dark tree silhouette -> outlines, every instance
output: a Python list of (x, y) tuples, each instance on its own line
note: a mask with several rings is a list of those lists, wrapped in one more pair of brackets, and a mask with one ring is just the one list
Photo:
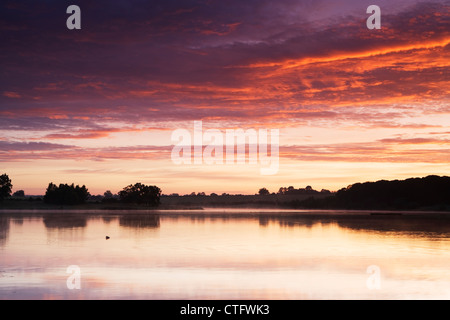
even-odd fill
[(4, 201), (3, 200), (11, 195), (12, 187), (13, 187), (11, 181), (11, 180), (7, 174), (4, 174), (0, 176), (0, 201)]
[(25, 192), (23, 190), (19, 190), (15, 192), (14, 192), (13, 196), (16, 197), (25, 197)]
[(445, 206), (450, 204), (450, 177), (428, 176), (424, 178), (412, 178), (401, 181), (397, 180), (391, 181), (382, 180), (374, 182), (357, 183), (346, 188), (339, 190), (336, 195), (339, 204), (348, 208), (368, 208), (383, 209), (387, 208), (400, 209), (411, 209), (432, 206)]
[(110, 190), (106, 190), (108, 191), (105, 191), (104, 196), (105, 199), (109, 199), (113, 198), (113, 194), (112, 193)]
[(267, 190), (269, 189), (263, 188), (261, 188), (258, 192), (259, 195), (268, 195), (271, 193)]
[(340, 209), (385, 210), (415, 210), (419, 209), (432, 210), (450, 210), (450, 177), (446, 176), (428, 176), (423, 178), (412, 178), (404, 180), (396, 180), (390, 181), (382, 180), (374, 182), (357, 183), (342, 189), (326, 198), (319, 199), (311, 197), (302, 201), (293, 201), (290, 205), (294, 207), (316, 209)]
[(123, 190), (119, 192), (119, 196), (121, 201), (126, 203), (130, 203), (143, 204), (150, 207), (157, 207), (160, 203), (161, 189), (156, 186), (148, 186), (141, 183), (135, 183), (137, 184), (127, 186)]
[(310, 194), (315, 194), (319, 193), (319, 192), (315, 190), (310, 186), (308, 186), (305, 188), (296, 189), (292, 186), (287, 187), (289, 188), (284, 187), (280, 187), (278, 193), (278, 194), (283, 195), (291, 195)]
[(83, 185), (82, 187), (78, 186), (74, 186), (74, 184), (69, 185), (67, 184), (61, 184), (58, 186), (52, 183), (50, 183), (46, 191), (44, 198), (44, 202), (51, 204), (68, 205), (72, 205), (81, 204), (86, 202), (90, 195), (87, 188)]
[(104, 194), (103, 199), (101, 201), (104, 203), (114, 203), (118, 201), (118, 199), (114, 196), (110, 190), (107, 190)]

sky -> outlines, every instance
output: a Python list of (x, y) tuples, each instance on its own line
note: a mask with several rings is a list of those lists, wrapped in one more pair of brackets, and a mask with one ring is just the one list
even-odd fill
[[(450, 5), (448, 1), (283, 0), (125, 1), (6, 1), (0, 3), (0, 172), (10, 175), (15, 190), (25, 190), (25, 194), (43, 194), (49, 183), (73, 183), (87, 186), (92, 195), (107, 191), (117, 192), (127, 185), (139, 182), (160, 187), (164, 194), (202, 192), (255, 194), (262, 186), (275, 193), (280, 187), (327, 189), (333, 191), (357, 182), (450, 174)], [(171, 136), (176, 129), (194, 130), (194, 121), (202, 121), (204, 130), (213, 129), (223, 133), (229, 129), (279, 130), (279, 168), (275, 175), (261, 175), (261, 164), (175, 164), (171, 157), (175, 143)], [(68, 6), (74, 4), (81, 8), (81, 29), (69, 30), (66, 25)], [(381, 29), (367, 29), (367, 7), (374, 4), (381, 8)]]

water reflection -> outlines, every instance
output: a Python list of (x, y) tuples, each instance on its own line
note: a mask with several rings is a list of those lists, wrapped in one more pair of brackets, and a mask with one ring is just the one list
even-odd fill
[(152, 214), (150, 215), (139, 215), (129, 214), (131, 215), (124, 214), (119, 217), (119, 224), (121, 227), (142, 228), (159, 228), (160, 226), (160, 217), (161, 216)]
[(271, 220), (271, 219), (265, 216), (260, 216), (258, 220), (259, 220), (259, 226), (262, 227), (267, 227), (269, 224)]
[[(5, 274), (0, 282), (0, 299), (29, 297), (35, 299), (44, 299), (48, 297), (102, 299), (116, 298), (137, 299), (240, 299), (304, 299), (374, 298), (396, 298), (401, 297), (450, 298), (450, 218), (446, 216), (420, 216), (372, 215), (368, 212), (348, 214), (310, 212), (304, 213), (274, 212), (243, 212), (219, 213), (205, 210), (204, 212), (61, 212), (34, 214), (0, 214), (0, 265)], [(380, 266), (383, 277), (383, 291), (375, 292), (366, 289), (368, 265)], [(82, 291), (67, 291), (67, 268), (70, 264), (80, 266), (82, 273)], [(12, 297), (11, 287), (16, 288)], [(110, 240), (105, 240), (106, 235), (111, 236)]]
[(87, 212), (83, 213), (58, 212), (37, 214), (33, 213), (26, 214), (20, 213), (0, 213), (0, 243), (4, 243), (8, 237), (10, 226), (10, 220), (16, 225), (23, 225), (25, 218), (41, 219), (47, 229), (83, 229), (87, 227), (89, 221), (100, 219), (103, 223), (108, 224), (118, 220), (121, 227), (136, 228), (160, 228), (165, 221), (188, 221), (195, 223), (204, 224), (209, 221), (216, 222), (245, 221), (255, 221), (259, 226), (264, 228), (272, 224), (276, 224), (284, 228), (304, 227), (311, 228), (317, 224), (336, 224), (340, 227), (357, 231), (396, 232), (411, 232), (441, 234), (450, 234), (450, 214), (373, 214), (367, 212), (346, 214), (308, 212), (307, 214), (277, 212), (260, 214), (256, 213), (212, 213), (205, 211), (201, 213), (180, 212), (158, 213), (136, 213), (104, 214), (98, 213), (92, 214)]
[(44, 215), (43, 220), (44, 224), (47, 229), (66, 229), (81, 228), (85, 228), (87, 224), (87, 218), (83, 215), (78, 215), (62, 213), (54, 213), (56, 214)]
[(117, 217), (109, 216), (103, 216), (101, 217), (102, 221), (106, 224), (109, 224), (114, 221), (118, 219)]
[(429, 233), (445, 235), (450, 235), (450, 215), (435, 215), (431, 217), (424, 215), (405, 215), (395, 214), (391, 215), (365, 214), (363, 215), (353, 215), (327, 216), (323, 215), (315, 216), (301, 216), (297, 215), (285, 216), (271, 216), (263, 215), (259, 217), (259, 224), (264, 227), (270, 222), (279, 224), (282, 227), (294, 227), (298, 226), (310, 228), (319, 223), (324, 225), (334, 223), (343, 228), (359, 231), (365, 231), (410, 233)]
[(22, 226), (24, 222), (24, 219), (22, 217), (18, 217), (12, 220), (12, 221), (14, 225)]
[(8, 217), (5, 217), (0, 215), (0, 246), (4, 246), (6, 244), (8, 237), (10, 225), (10, 222)]
[(415, 233), (419, 233), (441, 235), (450, 235), (450, 219), (434, 219), (420, 218), (416, 217), (411, 219), (402, 217), (388, 218), (376, 217), (372, 217), (368, 219), (358, 219), (339, 221), (339, 225), (346, 228), (350, 228), (354, 230), (369, 230), (381, 232)]
[(205, 223), (206, 221), (217, 222), (242, 221), (256, 221), (261, 228), (267, 227), (271, 224), (275, 224), (281, 227), (286, 228), (304, 227), (311, 228), (318, 224), (326, 225), (335, 224), (343, 228), (358, 231), (393, 232), (400, 232), (446, 234), (450, 234), (450, 214), (412, 214), (390, 213), (381, 214), (367, 212), (347, 214), (321, 213), (308, 212), (307, 214), (290, 213), (292, 214), (278, 213), (248, 214), (244, 213), (234, 214), (220, 214), (216, 213), (212, 214), (207, 212), (200, 214), (192, 214), (186, 213), (162, 215), (163, 221), (175, 221), (182, 220), (189, 221), (193, 223)]
[(63, 245), (71, 243), (80, 243), (84, 238), (84, 230), (86, 229), (88, 217), (82, 214), (62, 213), (53, 213), (49, 214), (45, 214), (42, 218), (43, 223), (47, 231), (47, 237), (46, 241), (48, 245), (56, 246)]

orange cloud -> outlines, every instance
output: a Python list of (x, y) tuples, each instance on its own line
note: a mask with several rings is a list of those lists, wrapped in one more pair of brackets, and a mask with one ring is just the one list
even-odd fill
[(114, 133), (139, 132), (169, 130), (168, 128), (158, 127), (144, 127), (140, 128), (136, 127), (122, 127), (120, 128), (109, 128), (87, 129), (71, 130), (66, 133), (54, 133), (46, 135), (40, 139), (93, 139), (98, 139), (107, 137)]
[(420, 42), (412, 44), (406, 44), (358, 52), (336, 53), (320, 57), (309, 57), (298, 59), (287, 59), (274, 62), (249, 64), (249, 65), (241, 67), (256, 68), (271, 68), (275, 67), (282, 70), (296, 68), (317, 63), (326, 63), (346, 60), (347, 59), (354, 59), (371, 58), (388, 54), (424, 49), (431, 49), (439, 47), (444, 47), (450, 44), (450, 38), (445, 38), (440, 40), (435, 40), (427, 42)]

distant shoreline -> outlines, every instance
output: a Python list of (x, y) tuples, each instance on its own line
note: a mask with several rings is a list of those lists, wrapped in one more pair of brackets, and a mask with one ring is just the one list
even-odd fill
[(276, 208), (247, 208), (225, 207), (221, 208), (217, 207), (213, 208), (154, 208), (112, 209), (104, 208), (92, 209), (70, 207), (68, 208), (36, 209), (16, 209), (0, 208), (0, 215), (11, 214), (40, 215), (44, 214), (59, 215), (72, 214), (95, 215), (126, 215), (141, 214), (169, 216), (173, 215), (177, 216), (182, 215), (221, 216), (233, 217), (256, 216), (305, 216), (316, 217), (320, 216), (327, 217), (338, 217), (347, 216), (391, 218), (412, 217), (450, 217), (450, 211), (400, 210), (356, 210), (334, 209), (298, 209)]
[[(230, 195), (225, 193), (221, 195), (200, 193), (181, 196), (176, 194), (168, 195), (162, 195), (159, 188), (154, 187), (160, 192), (151, 197), (151, 201), (140, 196), (124, 199), (122, 194), (116, 197), (89, 196), (83, 201), (66, 201), (68, 195), (60, 194), (54, 199), (48, 199), (47, 195), (43, 197), (12, 197), (0, 202), (0, 210), (111, 210), (159, 211), (176, 210), (203, 210), (203, 208), (216, 208), (269, 210), (350, 210), (359, 211), (390, 212), (397, 214), (401, 212), (450, 212), (450, 177), (429, 176), (422, 178), (411, 178), (404, 180), (385, 181), (381, 180), (374, 182), (357, 183), (332, 193), (326, 190), (318, 191), (309, 186), (303, 189), (297, 189), (293, 187), (281, 188), (278, 193), (271, 193), (265, 188), (260, 189), (259, 194), (251, 195)], [(76, 191), (80, 187), (64, 186), (59, 187), (72, 188)], [(137, 184), (142, 187), (150, 187)]]
[(334, 196), (326, 196), (320, 195), (313, 197), (302, 196), (272, 195), (263, 196), (257, 195), (229, 195), (225, 197), (197, 196), (190, 196), (176, 197), (166, 196), (161, 198), (161, 204), (157, 207), (147, 207), (142, 205), (117, 202), (115, 203), (92, 202), (76, 205), (62, 205), (48, 204), (43, 201), (31, 201), (23, 199), (7, 199), (0, 203), (0, 212), (15, 212), (22, 211), (45, 212), (69, 212), (82, 211), (91, 212), (100, 211), (105, 212), (109, 211), (114, 212), (124, 211), (129, 212), (140, 212), (197, 211), (215, 211), (219, 210), (236, 211), (252, 211), (264, 213), (264, 211), (277, 212), (371, 212), (375, 215), (398, 215), (404, 213), (416, 213), (429, 214), (450, 213), (450, 207), (431, 206), (423, 208), (413, 208), (409, 209), (399, 208), (346, 208), (329, 206), (317, 207), (298, 206), (297, 203), (303, 203), (307, 201), (316, 201), (319, 203), (325, 203)]

